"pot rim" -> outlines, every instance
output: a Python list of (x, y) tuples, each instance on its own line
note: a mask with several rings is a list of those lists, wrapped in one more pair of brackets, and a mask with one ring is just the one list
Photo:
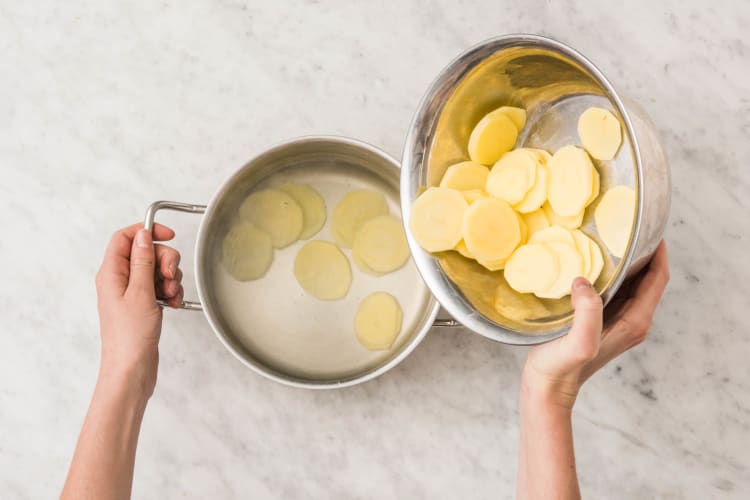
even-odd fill
[[(532, 34), (510, 34), (485, 39), (462, 52), (444, 67), (425, 92), (415, 112), (407, 134), (402, 156), (400, 193), (403, 219), (409, 245), (419, 273), (432, 294), (448, 313), (467, 328), (485, 337), (509, 345), (536, 345), (556, 339), (567, 333), (572, 319), (556, 330), (542, 335), (529, 335), (500, 326), (486, 318), (472, 307), (456, 300), (456, 294), (434, 258), (420, 247), (409, 231), (407, 220), (410, 214), (413, 183), (410, 175), (416, 163), (423, 161), (424, 155), (414, 154), (415, 146), (423, 138), (424, 128), (433, 126), (435, 117), (442, 109), (445, 103), (444, 97), (437, 108), (433, 104), (438, 94), (457, 84), (469, 70), (487, 56), (505, 48), (522, 45), (543, 47), (564, 55), (583, 67), (606, 92), (607, 96), (617, 109), (622, 119), (635, 163), (636, 212), (626, 254), (620, 261), (615, 278), (601, 294), (604, 306), (611, 300), (622, 284), (631, 265), (642, 224), (644, 191), (642, 158), (634, 126), (619, 94), (611, 83), (592, 62), (572, 47), (551, 38)], [(485, 53), (488, 48), (493, 49), (489, 54)]]
[(344, 144), (365, 150), (380, 157), (394, 168), (400, 171), (400, 165), (395, 158), (384, 151), (366, 142), (344, 136), (328, 135), (306, 135), (278, 142), (252, 157), (233, 173), (216, 189), (207, 203), (205, 212), (200, 222), (194, 248), (194, 268), (196, 288), (200, 303), (203, 304), (203, 313), (214, 333), (227, 350), (233, 354), (238, 360), (261, 376), (287, 386), (308, 389), (333, 389), (353, 386), (373, 379), (392, 369), (405, 359), (422, 341), (432, 326), (440, 306), (431, 292), (425, 318), (414, 337), (399, 354), (380, 366), (363, 374), (328, 382), (309, 381), (304, 379), (283, 374), (249, 358), (229, 342), (219, 325), (215, 311), (209, 305), (201, 277), (205, 271), (202, 264), (205, 246), (204, 242), (208, 231), (206, 222), (210, 217), (215, 209), (218, 198), (244, 171), (257, 161), (267, 155), (275, 153), (292, 145), (322, 142)]

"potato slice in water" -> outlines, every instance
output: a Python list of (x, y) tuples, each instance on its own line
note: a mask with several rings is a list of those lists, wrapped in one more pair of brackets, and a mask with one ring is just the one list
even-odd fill
[(419, 196), (413, 204), (409, 224), (410, 231), (419, 245), (424, 249), (430, 252), (436, 252), (454, 249), (462, 237), (462, 228), (464, 213), (469, 206), (461, 192), (449, 188), (431, 187)]
[(590, 107), (581, 114), (579, 118), (577, 128), (579, 137), (583, 146), (589, 153), (593, 157), (599, 160), (610, 160), (614, 158), (622, 142), (622, 134), (619, 120), (609, 111), (605, 109), (596, 107)]
[(560, 272), (559, 257), (545, 244), (527, 244), (519, 247), (508, 260), (505, 266), (504, 273), (505, 279), (513, 289), (521, 293), (530, 293), (547, 290), (554, 284)]
[(355, 190), (346, 194), (333, 210), (331, 232), (336, 242), (343, 247), (350, 248), (353, 244), (355, 233), (364, 222), (377, 216), (388, 214), (388, 206), (385, 198), (381, 193), (364, 190)]
[(549, 221), (550, 225), (558, 225), (570, 229), (578, 229), (582, 224), (585, 212), (585, 209), (575, 216), (562, 216), (556, 213), (547, 201), (542, 207), (543, 212)]
[(491, 165), (498, 161), (503, 154), (511, 150), (516, 142), (518, 134), (518, 130), (512, 121), (504, 114), (490, 114), (481, 119), (472, 131), (469, 140), (468, 147), (468, 151), (470, 159), (475, 162), (484, 165)]
[(301, 207), (303, 214), (303, 228), (298, 239), (308, 239), (318, 233), (324, 225), (326, 220), (326, 206), (324, 201), (320, 194), (312, 187), (306, 184), (288, 183), (279, 187), (278, 189), (290, 195)]
[(635, 210), (636, 197), (633, 189), (627, 186), (616, 186), (605, 193), (594, 211), (594, 217), (599, 235), (613, 256), (620, 258), (624, 256), (630, 236)]
[(502, 114), (509, 118), (513, 123), (518, 131), (519, 132), (525, 127), (527, 115), (525, 109), (517, 107), (511, 106), (503, 106), (489, 113), (489, 115), (498, 114)]
[(228, 272), (236, 279), (240, 281), (246, 281), (255, 280), (263, 276), (271, 265), (273, 258), (273, 248), (270, 236), (257, 228), (249, 222), (242, 221), (231, 228), (225, 237), (222, 245), (223, 263)]
[(374, 292), (363, 299), (359, 306), (355, 316), (355, 330), (358, 340), (369, 350), (385, 350), (390, 348), (397, 337), (401, 329), (403, 315), (402, 310), (397, 300), (390, 294), (383, 292)]
[(524, 150), (514, 150), (503, 155), (500, 159), (492, 168), (487, 179), (486, 190), (489, 194), (506, 201), (511, 204), (516, 204), (522, 201), (536, 181), (537, 163), (533, 156)]
[(352, 250), (352, 259), (356, 265), (359, 270), (370, 275), (375, 276), (380, 276), (384, 274), (376, 271), (372, 269), (364, 262), (356, 251)]
[(571, 233), (575, 241), (575, 245), (582, 258), (583, 263), (583, 267), (581, 276), (586, 277), (591, 273), (592, 267), (592, 259), (590, 245), (588, 236), (579, 230), (573, 230)]
[(462, 193), (468, 204), (470, 204), (479, 199), (485, 198), (489, 196), (484, 190), (484, 188), (480, 189), (476, 189), (466, 190), (462, 191)]
[(274, 189), (266, 189), (251, 193), (240, 206), (239, 213), (241, 218), (253, 224), (259, 229), (267, 233), (271, 238), (272, 243), (275, 248), (283, 248), (298, 240), (303, 228), (303, 211), (299, 204), (287, 193)]
[(337, 246), (329, 242), (317, 240), (313, 240), (306, 243), (299, 251), (295, 259), (294, 268), (295, 277), (304, 290), (320, 300), (334, 300), (342, 298), (346, 295), (350, 287), (352, 279), (350, 264), (346, 257)]
[(564, 216), (577, 216), (585, 207), (591, 196), (593, 181), (593, 173), (594, 167), (587, 153), (582, 149), (572, 145), (563, 147), (554, 154), (547, 167), (549, 175), (548, 197), (550, 205), (557, 214)]
[(474, 202), (465, 212), (462, 230), (463, 238), (467, 247), (480, 263), (485, 262), (490, 263), (507, 259), (521, 242), (521, 229), (516, 212), (504, 201), (493, 198), (488, 198)]
[(470, 161), (465, 161), (450, 166), (446, 171), (440, 183), (440, 187), (452, 188), (460, 191), (473, 190), (483, 190), (485, 186), (489, 170), (486, 166)]
[(596, 242), (589, 238), (589, 243), (591, 258), (591, 268), (589, 274), (585, 276), (590, 283), (594, 284), (603, 270), (604, 262), (601, 250), (599, 246)]
[(592, 178), (593, 178), (592, 183), (592, 191), (591, 195), (586, 204), (587, 206), (594, 202), (599, 195), (600, 191), (600, 176), (596, 168), (594, 168)]
[(403, 266), (408, 259), (410, 254), (403, 228), (400, 220), (390, 215), (382, 215), (365, 222), (356, 233), (353, 246), (353, 252), (366, 264), (368, 268), (378, 273), (388, 273), (396, 270)]
[(547, 198), (548, 182), (548, 175), (547, 168), (542, 164), (538, 162), (536, 166), (536, 171), (535, 182), (532, 188), (527, 193), (521, 202), (513, 206), (518, 212), (525, 213), (532, 212), (539, 209), (543, 205)]
[(533, 234), (542, 229), (549, 227), (550, 223), (542, 209), (539, 209), (532, 212), (524, 213), (521, 216), (527, 227), (528, 235), (529, 239)]
[(460, 254), (465, 257), (471, 259), (475, 259), (474, 255), (469, 251), (463, 239), (461, 239), (454, 249), (455, 250)]
[(530, 238), (529, 243), (538, 243), (561, 242), (568, 244), (575, 247), (575, 240), (570, 230), (560, 226), (551, 226), (536, 232)]
[(582, 258), (575, 246), (565, 243), (552, 241), (545, 243), (557, 256), (559, 260), (559, 273), (552, 286), (547, 289), (534, 292), (539, 298), (557, 299), (561, 298), (571, 293), (571, 287), (573, 280), (577, 277), (582, 275), (583, 263)]

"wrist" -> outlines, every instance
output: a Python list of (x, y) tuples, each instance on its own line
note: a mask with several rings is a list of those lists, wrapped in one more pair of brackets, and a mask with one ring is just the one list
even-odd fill
[(523, 372), (519, 397), (521, 406), (530, 409), (563, 414), (570, 414), (580, 388), (576, 378), (572, 379), (568, 377), (554, 377), (539, 373), (527, 366)]
[(110, 391), (125, 395), (130, 398), (147, 401), (152, 395), (156, 380), (158, 353), (154, 353), (153, 356), (124, 359), (111, 357), (103, 354), (100, 368), (98, 384)]

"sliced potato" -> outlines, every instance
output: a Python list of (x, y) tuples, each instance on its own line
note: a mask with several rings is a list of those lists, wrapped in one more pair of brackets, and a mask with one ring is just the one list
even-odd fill
[(586, 277), (591, 273), (592, 267), (592, 259), (589, 237), (579, 230), (573, 230), (571, 233), (575, 241), (575, 245), (582, 258), (583, 263), (583, 267), (581, 276)]
[(472, 161), (465, 161), (450, 166), (446, 171), (440, 183), (440, 187), (452, 188), (460, 191), (473, 190), (475, 189), (480, 190), (484, 189), (489, 171), (488, 167), (479, 164)]
[(538, 231), (533, 234), (529, 240), (529, 243), (539, 243), (560, 242), (568, 244), (575, 247), (575, 240), (570, 230), (560, 226), (552, 226)]
[(556, 281), (560, 271), (559, 257), (545, 244), (527, 244), (519, 247), (508, 260), (504, 269), (504, 276), (509, 285), (515, 290), (521, 293), (530, 293), (548, 290)]
[(337, 246), (329, 242), (317, 240), (313, 240), (306, 243), (299, 251), (295, 259), (294, 268), (295, 277), (304, 290), (320, 300), (334, 300), (342, 298), (346, 295), (350, 287), (352, 279), (350, 264), (346, 257)]
[(465, 190), (461, 192), (469, 205), (470, 204), (479, 199), (485, 198), (489, 196), (489, 194), (485, 192), (483, 188), (481, 189), (477, 189)]
[(465, 257), (471, 259), (475, 259), (475, 257), (468, 249), (463, 239), (461, 239), (454, 249), (460, 254)]
[(401, 330), (403, 314), (398, 301), (390, 294), (383, 292), (374, 292), (363, 299), (359, 306), (355, 316), (355, 330), (358, 339), (368, 350), (385, 350), (390, 348)]
[(263, 276), (270, 266), (273, 259), (273, 248), (270, 236), (257, 228), (251, 223), (242, 221), (231, 228), (224, 238), (222, 246), (223, 257), (222, 262), (229, 273), (236, 279), (240, 281), (248, 281), (257, 279)]
[(504, 201), (493, 198), (486, 198), (475, 202), (466, 210), (463, 219), (462, 235), (466, 245), (478, 261), (490, 263), (508, 258), (519, 244), (522, 236), (518, 217), (515, 211)]
[(318, 233), (324, 225), (326, 220), (326, 205), (321, 195), (313, 188), (309, 185), (293, 183), (288, 183), (279, 187), (279, 190), (284, 192), (291, 196), (302, 208), (303, 216), (303, 228), (298, 239), (308, 239)]
[(493, 166), (487, 179), (486, 191), (491, 195), (506, 201), (511, 204), (516, 204), (522, 201), (536, 181), (537, 163), (532, 155), (523, 150), (514, 150), (503, 155), (497, 163)]
[(591, 258), (591, 268), (589, 274), (585, 276), (591, 284), (594, 284), (600, 275), (604, 266), (604, 262), (601, 250), (598, 244), (589, 237), (589, 243)]
[(626, 252), (635, 212), (636, 200), (635, 192), (629, 186), (616, 186), (605, 193), (594, 211), (594, 217), (599, 235), (611, 253), (614, 257), (622, 258)]
[(364, 222), (377, 216), (388, 214), (388, 206), (385, 198), (381, 193), (365, 190), (355, 190), (346, 194), (333, 210), (331, 232), (336, 242), (343, 247), (350, 248), (353, 244), (355, 233)]
[(543, 164), (538, 162), (536, 166), (536, 170), (535, 183), (522, 200), (517, 204), (513, 206), (518, 212), (527, 213), (537, 210), (543, 205), (547, 198), (548, 182), (548, 174), (547, 169)]
[(590, 107), (581, 114), (579, 118), (577, 127), (580, 140), (584, 147), (589, 153), (593, 157), (599, 160), (610, 160), (614, 158), (622, 142), (622, 134), (619, 120), (609, 111), (605, 109), (596, 107)]
[(491, 165), (498, 161), (503, 154), (511, 150), (515, 144), (518, 134), (518, 130), (512, 121), (504, 114), (497, 113), (484, 116), (471, 132), (468, 145), (468, 151), (470, 159), (475, 162), (484, 165)]
[(503, 270), (507, 262), (507, 258), (505, 259), (499, 259), (491, 261), (486, 261), (477, 259), (478, 263), (490, 271), (498, 271)]
[(352, 259), (356, 265), (359, 270), (370, 275), (375, 276), (380, 276), (384, 274), (376, 271), (371, 268), (364, 262), (356, 251), (352, 250)]
[(409, 224), (410, 231), (421, 247), (430, 252), (436, 252), (454, 249), (462, 237), (462, 225), (465, 212), (469, 206), (461, 192), (449, 188), (431, 187), (419, 196), (413, 204)]
[(548, 164), (549, 179), (548, 192), (549, 203), (556, 213), (563, 216), (577, 216), (585, 207), (591, 196), (594, 167), (587, 153), (582, 149), (572, 145), (563, 147), (554, 154)]
[(599, 195), (600, 191), (600, 176), (596, 168), (594, 168), (592, 178), (592, 192), (590, 197), (587, 201), (586, 206), (587, 206), (594, 202)]
[(523, 148), (528, 151), (532, 152), (537, 160), (539, 162), (546, 166), (549, 161), (553, 157), (550, 153), (545, 150), (537, 148)]
[(550, 223), (542, 209), (539, 209), (532, 212), (524, 213), (520, 215), (526, 224), (529, 238), (535, 233), (540, 230), (550, 226)]
[(516, 217), (517, 215), (521, 236), (521, 240), (520, 244), (525, 244), (528, 240), (529, 234), (528, 229), (525, 222), (520, 213), (516, 212)]
[(575, 216), (570, 217), (568, 216), (561, 216), (554, 211), (548, 202), (542, 206), (543, 212), (549, 221), (550, 225), (558, 225), (570, 229), (578, 229), (582, 224), (585, 212), (585, 209)]
[(525, 109), (517, 107), (511, 106), (503, 106), (489, 113), (490, 115), (495, 114), (502, 114), (508, 117), (512, 121), (516, 128), (519, 132), (525, 127), (527, 115)]
[(261, 230), (267, 233), (271, 238), (272, 243), (275, 248), (284, 248), (298, 239), (302, 231), (304, 222), (302, 208), (291, 196), (284, 192), (272, 188), (251, 193), (240, 206), (239, 213), (241, 218), (251, 223)]
[(396, 270), (403, 266), (408, 259), (410, 254), (405, 234), (400, 220), (390, 215), (381, 215), (364, 223), (356, 233), (353, 246), (353, 251), (369, 268), (379, 273), (388, 273)]
[(545, 243), (557, 256), (559, 260), (559, 273), (552, 286), (545, 290), (536, 291), (535, 293), (539, 298), (557, 299), (561, 298), (571, 293), (571, 287), (573, 280), (577, 277), (582, 275), (583, 263), (582, 258), (575, 246), (565, 243), (554, 241)]

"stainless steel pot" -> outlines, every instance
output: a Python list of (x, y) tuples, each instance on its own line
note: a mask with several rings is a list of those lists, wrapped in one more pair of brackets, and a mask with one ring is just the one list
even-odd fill
[[(603, 273), (595, 285), (607, 304), (624, 281), (646, 264), (658, 245), (668, 221), (671, 191), (669, 167), (655, 128), (641, 108), (620, 96), (613, 86), (591, 62), (573, 49), (557, 41), (534, 35), (509, 35), (488, 40), (471, 48), (452, 61), (434, 81), (419, 106), (407, 137), (402, 161), (401, 198), (405, 222), (409, 219), (411, 205), (422, 190), (437, 183), (449, 165), (467, 159), (466, 146), (471, 129), (485, 113), (501, 105), (511, 104), (525, 108), (529, 115), (518, 144), (554, 151), (565, 144), (578, 143), (577, 120), (582, 111), (593, 105), (611, 109), (620, 119), (623, 130), (623, 144), (615, 161), (599, 162), (603, 193), (609, 186), (624, 184), (633, 187), (637, 195), (637, 207), (627, 252), (621, 260), (607, 254)], [(422, 250), (409, 234), (409, 244), (421, 275), (439, 302), (457, 321), (488, 338), (509, 344), (534, 345), (562, 336), (573, 321), (570, 300), (540, 300), (530, 294), (518, 294), (505, 284), (502, 273), (492, 273), (451, 251), (435, 256)], [(597, 239), (592, 205), (584, 219), (584, 231)]]
[[(296, 139), (271, 148), (248, 162), (223, 184), (206, 206), (166, 201), (155, 202), (147, 209), (144, 226), (151, 231), (158, 210), (171, 210), (203, 214), (195, 243), (195, 277), (199, 301), (184, 301), (181, 309), (201, 310), (219, 339), (234, 356), (261, 375), (286, 385), (309, 388), (337, 388), (364, 382), (386, 372), (405, 358), (419, 343), (432, 326), (457, 326), (455, 320), (435, 320), (439, 306), (421, 279), (411, 260), (403, 269), (385, 277), (375, 278), (357, 273), (345, 300), (326, 303), (306, 296), (294, 279), (292, 271), (295, 246), (276, 252), (273, 265), (265, 277), (254, 282), (240, 283), (230, 278), (221, 264), (221, 243), (236, 214), (239, 205), (251, 191), (290, 180), (314, 183), (329, 205), (351, 188), (368, 188), (384, 193), (390, 205), (391, 213), (399, 216), (399, 163), (387, 154), (367, 144), (347, 138), (321, 136)], [(403, 311), (403, 330), (390, 351), (370, 352), (359, 346), (354, 336), (353, 319), (357, 303), (366, 293), (385, 289), (399, 298)], [(327, 226), (316, 238), (329, 239)]]

